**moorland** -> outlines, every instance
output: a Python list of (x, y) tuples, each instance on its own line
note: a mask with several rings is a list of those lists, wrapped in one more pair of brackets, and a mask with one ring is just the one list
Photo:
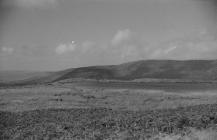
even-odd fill
[[(68, 140), (73, 139), (100, 140), (107, 139), (122, 140), (158, 139), (165, 140), (169, 139), (176, 140), (215, 140), (217, 136), (217, 60), (192, 60), (186, 61), (164, 60), (147, 60), (108, 66), (95, 66), (69, 69), (56, 72), (39, 72), (33, 76), (29, 73), (25, 72), (25, 76), (11, 76), (9, 81), (5, 76), (1, 79), (0, 86), (0, 139), (4, 140), (55, 139)], [(18, 74), (14, 73), (14, 75), (20, 75), (20, 71)], [(19, 77), (14, 80), (13, 77)]]

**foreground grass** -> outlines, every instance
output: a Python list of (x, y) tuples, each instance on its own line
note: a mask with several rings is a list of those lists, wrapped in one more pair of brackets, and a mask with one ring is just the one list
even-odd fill
[[(49, 109), (29, 111), (13, 113), (9, 112), (0, 112), (0, 140), (29, 140), (34, 139), (38, 140), (45, 139), (55, 139), (68, 140), (73, 139), (101, 140), (106, 139), (135, 140), (146, 139), (179, 140), (183, 139), (188, 140), (189, 139), (202, 140), (212, 140), (217, 137), (215, 129), (217, 122), (217, 104), (212, 105), (200, 105), (174, 109), (147, 111), (122, 111), (103, 108), (75, 109)], [(205, 139), (198, 139), (203, 137)]]

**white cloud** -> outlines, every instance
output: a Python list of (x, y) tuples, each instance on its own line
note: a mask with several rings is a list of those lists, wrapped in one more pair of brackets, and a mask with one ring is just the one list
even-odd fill
[(203, 32), (203, 33), (200, 34), (196, 36), (192, 36), (188, 37), (177, 38), (173, 40), (167, 41), (169, 42), (164, 42), (155, 46), (149, 47), (150, 49), (148, 55), (149, 58), (154, 59), (177, 59), (181, 60), (186, 59), (216, 59), (217, 51), (217, 41), (212, 35)]
[(113, 43), (111, 44), (115, 46), (121, 44), (123, 42), (131, 39), (131, 34), (132, 34), (130, 30), (128, 29), (124, 29), (126, 30), (121, 30), (116, 33), (111, 42)]
[(173, 51), (177, 48), (177, 46), (174, 46), (170, 47), (163, 51), (164, 54), (168, 54)]
[(109, 56), (110, 55), (117, 60), (118, 63), (122, 63), (124, 62), (136, 60), (144, 58), (146, 56), (145, 53), (146, 48), (145, 50), (147, 44), (144, 43), (141, 38), (132, 32), (128, 29), (124, 29), (126, 30), (121, 30), (117, 31), (117, 32), (111, 40), (111, 46), (104, 51), (110, 52)]
[(56, 47), (55, 52), (60, 55), (63, 54), (70, 52), (73, 52), (75, 49), (76, 45), (74, 41), (70, 42), (72, 43), (66, 44), (60, 44), (60, 45)]
[(130, 61), (135, 60), (140, 58), (140, 55), (138, 46), (132, 45), (129, 45), (125, 46), (121, 49), (120, 54), (122, 60), (125, 61)]
[(14, 52), (14, 48), (8, 47), (2, 47), (1, 50), (4, 54), (5, 53), (10, 54)]
[(95, 44), (95, 43), (90, 41), (86, 41), (81, 44), (81, 49), (82, 53), (86, 53), (94, 48), (92, 48)]

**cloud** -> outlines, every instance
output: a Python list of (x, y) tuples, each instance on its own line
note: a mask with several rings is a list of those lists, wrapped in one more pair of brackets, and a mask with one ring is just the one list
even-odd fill
[(59, 1), (57, 0), (2, 0), (2, 5), (5, 6), (11, 6), (15, 7), (28, 8), (36, 7), (51, 6), (56, 6), (60, 0)]
[(60, 45), (56, 47), (55, 52), (60, 55), (63, 54), (67, 53), (72, 52), (75, 50), (76, 45), (74, 41), (70, 42), (72, 43), (64, 44), (60, 44)]
[(2, 47), (1, 50), (2, 53), (8, 54), (12, 54), (14, 52), (14, 48), (8, 47)]
[(84, 53), (88, 53), (88, 51), (90, 51), (94, 49), (93, 46), (96, 45), (94, 42), (90, 41), (86, 41), (82, 43), (81, 46), (81, 52)]
[(176, 59), (180, 60), (189, 59), (216, 59), (217, 53), (217, 41), (212, 35), (203, 33), (197, 36), (187, 37), (179, 38), (162, 43), (156, 46), (151, 46), (149, 51), (149, 55), (148, 57), (152, 59)]
[(121, 30), (117, 31), (117, 32), (111, 40), (111, 45), (106, 51), (111, 53), (107, 55), (113, 56), (112, 57), (119, 63), (121, 63), (129, 61), (134, 61), (139, 59), (143, 59), (145, 58), (146, 48), (148, 43), (144, 41), (141, 37), (133, 32), (129, 29), (124, 29), (126, 30)]
[(157, 48), (151, 53), (150, 54), (149, 58), (151, 59), (166, 58), (169, 56), (170, 56), (171, 52), (172, 54), (174, 50), (175, 51), (177, 48), (177, 46), (170, 46), (172, 47), (162, 48)]
[(165, 50), (164, 51), (165, 54), (168, 54), (173, 51), (177, 48), (177, 46), (173, 46)]
[(123, 42), (131, 39), (131, 35), (132, 35), (131, 31), (128, 29), (124, 29), (126, 30), (120, 30), (116, 33), (111, 42), (113, 46), (114, 45), (115, 46), (121, 44)]

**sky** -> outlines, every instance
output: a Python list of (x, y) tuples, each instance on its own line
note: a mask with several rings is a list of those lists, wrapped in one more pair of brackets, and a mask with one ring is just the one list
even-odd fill
[(131, 61), (151, 59), (173, 59), (177, 60), (198, 59), (217, 59), (217, 2), (214, 0), (121, 0), (0, 0), (0, 70), (20, 70), (43, 71), (53, 71), (71, 68), (95, 65), (105, 65), (118, 64)]

